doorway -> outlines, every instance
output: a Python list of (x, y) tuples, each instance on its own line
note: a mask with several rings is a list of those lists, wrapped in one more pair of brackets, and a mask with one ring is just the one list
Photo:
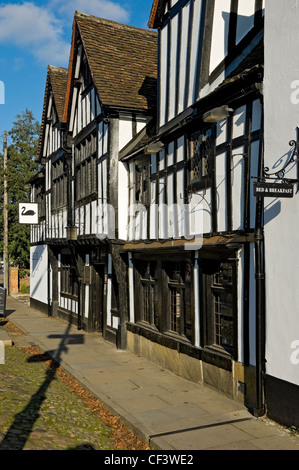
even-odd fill
[(103, 322), (104, 300), (104, 286), (105, 266), (103, 263), (94, 265), (90, 296), (91, 318), (91, 331), (103, 333)]

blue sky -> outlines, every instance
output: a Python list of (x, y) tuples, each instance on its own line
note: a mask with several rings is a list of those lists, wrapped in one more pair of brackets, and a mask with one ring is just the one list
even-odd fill
[(71, 39), (71, 33), (74, 11), (76, 10), (142, 28), (146, 28), (153, 0), (48, 0), (0, 1), (0, 151), (2, 151), (3, 133), (5, 129), (8, 133), (17, 115), (26, 109), (32, 110), (35, 118), (39, 121), (41, 120), (47, 65), (53, 65), (67, 67), (68, 63)]

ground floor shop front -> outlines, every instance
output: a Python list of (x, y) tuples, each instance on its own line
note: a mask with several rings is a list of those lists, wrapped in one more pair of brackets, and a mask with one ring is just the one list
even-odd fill
[[(152, 361), (194, 382), (208, 384), (252, 408), (256, 407), (256, 315), (254, 258), (255, 254), (254, 243), (234, 238), (234, 243), (227, 239), (225, 243), (208, 244), (199, 250), (187, 250), (183, 247), (153, 247), (94, 244), (88, 243), (65, 244), (59, 243), (44, 246), (43, 250), (47, 257), (47, 279), (40, 278), (47, 290), (47, 296), (42, 303), (31, 293), (31, 304), (45, 311), (51, 316), (58, 317), (88, 331), (97, 332), (121, 349), (127, 349)], [(41, 271), (45, 262), (39, 262)], [(42, 250), (36, 246), (32, 250)]]
[(198, 250), (172, 249), (169, 245), (158, 249), (147, 247), (138, 248), (138, 244), (128, 246), (128, 270), (129, 318), (127, 324), (127, 348), (138, 355), (145, 356), (150, 360), (194, 382), (208, 384), (244, 403), (252, 409), (256, 407), (256, 393), (257, 381), (255, 328), (256, 296), (254, 261), (255, 252), (253, 243), (223, 243), (212, 246), (205, 246)]

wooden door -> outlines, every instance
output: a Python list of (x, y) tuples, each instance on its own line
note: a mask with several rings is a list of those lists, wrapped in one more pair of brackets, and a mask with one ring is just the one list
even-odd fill
[(103, 332), (103, 298), (104, 276), (104, 265), (94, 265), (94, 272), (93, 281), (91, 287), (92, 293), (91, 291), (92, 306), (91, 304), (92, 320), (92, 331), (99, 332)]

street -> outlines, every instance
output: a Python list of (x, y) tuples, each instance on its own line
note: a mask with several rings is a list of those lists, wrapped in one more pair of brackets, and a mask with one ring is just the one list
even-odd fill
[(83, 389), (76, 381), (71, 378), (52, 360), (37, 347), (26, 343), (26, 337), (6, 318), (1, 317), (0, 322), (0, 327), (4, 329), (13, 340), (13, 346), (5, 347), (5, 364), (0, 364), (0, 397), (1, 403), (0, 426), (0, 450), (143, 450), (147, 447), (141, 442), (121, 423), (119, 418), (110, 414), (101, 403)]
[(75, 449), (80, 450), (84, 449), (105, 450), (114, 449), (111, 438), (111, 428), (106, 425), (89, 409), (85, 405), (81, 398), (69, 389), (58, 377), (54, 368), (49, 367), (42, 359), (38, 360), (38, 356), (28, 354), (22, 349), (15, 347), (8, 347), (5, 351), (5, 364), (0, 366), (0, 387), (1, 405), (0, 428), (0, 450), (68, 450)]

